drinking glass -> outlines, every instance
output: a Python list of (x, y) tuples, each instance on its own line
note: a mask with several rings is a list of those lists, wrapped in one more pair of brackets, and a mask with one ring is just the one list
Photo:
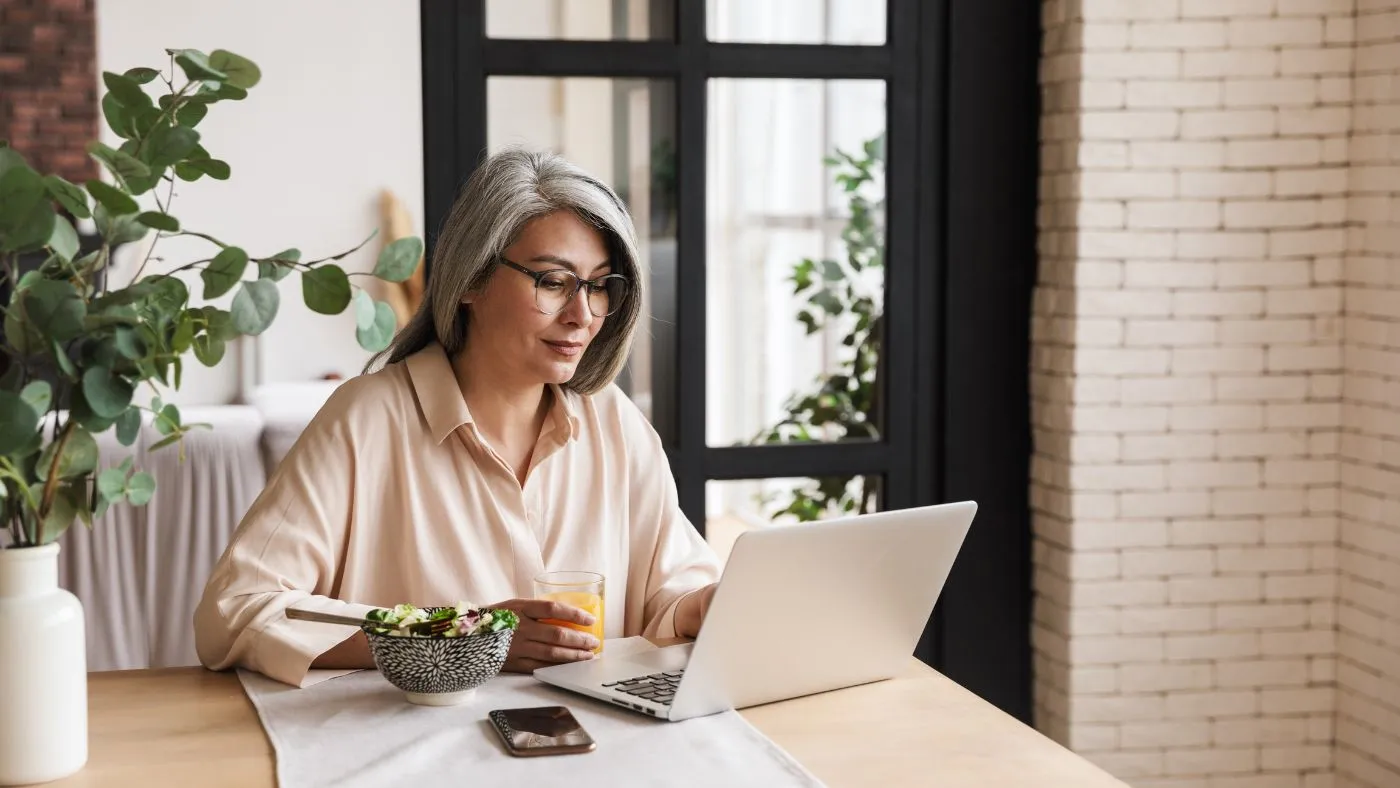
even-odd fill
[(560, 602), (579, 608), (593, 615), (595, 624), (589, 626), (549, 619), (540, 619), (545, 622), (590, 633), (597, 639), (599, 645), (593, 650), (595, 654), (601, 654), (604, 635), (604, 609), (605, 579), (602, 574), (586, 571), (552, 571), (540, 574), (534, 578), (535, 594), (536, 598)]

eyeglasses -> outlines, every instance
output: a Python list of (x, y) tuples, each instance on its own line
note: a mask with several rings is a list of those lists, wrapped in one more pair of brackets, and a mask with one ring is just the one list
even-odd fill
[(596, 317), (606, 317), (614, 313), (625, 303), (629, 287), (628, 279), (620, 274), (609, 274), (593, 280), (582, 279), (568, 270), (558, 269), (543, 271), (534, 271), (502, 257), (498, 257), (497, 262), (529, 276), (535, 280), (535, 301), (537, 309), (545, 315), (553, 315), (563, 310), (582, 288), (586, 288), (589, 311)]

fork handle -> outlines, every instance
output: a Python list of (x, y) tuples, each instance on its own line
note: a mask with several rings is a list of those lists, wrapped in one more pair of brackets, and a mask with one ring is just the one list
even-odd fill
[(382, 622), (377, 622), (358, 617), (293, 608), (286, 608), (285, 613), (288, 618), (323, 623), (340, 624), (356, 626), (370, 625), (388, 629), (395, 629), (395, 625)]

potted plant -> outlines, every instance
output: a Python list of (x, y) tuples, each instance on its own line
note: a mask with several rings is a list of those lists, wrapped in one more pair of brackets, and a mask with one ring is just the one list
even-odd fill
[[(354, 304), (359, 344), (372, 351), (386, 347), (396, 326), (393, 310), (355, 286), (337, 261), (356, 250), (308, 261), (296, 248), (270, 253), (254, 252), (183, 226), (171, 207), (180, 182), (229, 179), (232, 168), (205, 148), (197, 127), (210, 111), (245, 98), (261, 77), (256, 64), (231, 52), (171, 49), (166, 70), (142, 67), (103, 75), (102, 115), (123, 143), (116, 149), (94, 140), (86, 148), (111, 177), (79, 185), (32, 170), (20, 153), (0, 142), (0, 280), (5, 286), (0, 367), (0, 587), (0, 785), (53, 780), (80, 769), (87, 759), (85, 633), (79, 600), (57, 585), (58, 539), (77, 520), (89, 525), (115, 503), (142, 505), (150, 500), (156, 481), (129, 461), (103, 469), (95, 436), (111, 429), (123, 445), (132, 445), (147, 418), (164, 437), (153, 448), (176, 443), (196, 425), (183, 423), (176, 405), (162, 402), (160, 391), (179, 388), (185, 358), (214, 367), (233, 338), (264, 332), (279, 312), (279, 280), (298, 273), (306, 305), (318, 313), (337, 314)], [(106, 287), (113, 249), (149, 236), (195, 236), (208, 244), (208, 254), (163, 273), (144, 274), (149, 251), (128, 287)], [(392, 283), (409, 278), (423, 253), (420, 238), (403, 238), (383, 248), (372, 275)], [(190, 287), (177, 273), (198, 271), (201, 302), (234, 293), (229, 310), (196, 303)], [(95, 221), (96, 234), (83, 249), (74, 222)]]

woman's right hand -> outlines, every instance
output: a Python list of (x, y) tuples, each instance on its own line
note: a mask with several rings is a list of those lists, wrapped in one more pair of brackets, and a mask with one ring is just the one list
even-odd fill
[(593, 651), (599, 644), (594, 635), (541, 620), (546, 619), (576, 623), (583, 626), (592, 626), (595, 617), (582, 609), (556, 601), (529, 599), (512, 599), (486, 607), (508, 609), (516, 612), (520, 619), (518, 629), (513, 637), (504, 670), (511, 672), (530, 673), (538, 668), (556, 664), (594, 659)]

